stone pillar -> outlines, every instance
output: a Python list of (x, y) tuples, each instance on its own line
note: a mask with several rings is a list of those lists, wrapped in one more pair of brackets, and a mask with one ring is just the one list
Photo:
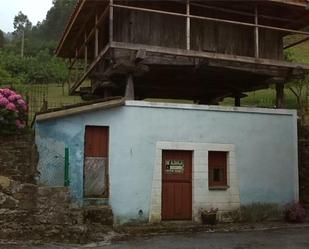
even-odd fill
[(276, 86), (276, 108), (280, 109), (283, 108), (284, 108), (284, 84), (280, 83), (277, 83)]
[(235, 105), (236, 107), (240, 107), (241, 105), (241, 100), (240, 96), (235, 96), (234, 101), (235, 99)]
[(134, 92), (134, 83), (132, 74), (129, 74), (128, 79), (127, 77), (127, 82), (125, 92), (125, 98), (128, 100), (133, 100), (135, 99)]

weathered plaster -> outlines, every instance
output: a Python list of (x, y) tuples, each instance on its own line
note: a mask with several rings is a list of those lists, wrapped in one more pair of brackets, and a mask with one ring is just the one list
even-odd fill
[[(83, 172), (84, 134), (86, 125), (110, 126), (109, 157), (110, 196), (109, 203), (112, 207), (116, 222), (125, 222), (134, 220), (148, 221), (150, 213), (153, 173), (157, 155), (156, 144), (160, 141), (191, 143), (222, 144), (235, 144), (235, 159), (239, 183), (240, 203), (245, 204), (253, 202), (269, 202), (284, 203), (298, 199), (297, 143), (296, 124), (296, 111), (221, 107), (214, 107), (194, 105), (163, 104), (133, 101), (127, 101), (126, 106), (105, 110), (98, 110), (86, 113), (53, 120), (38, 122), (36, 139), (41, 156), (40, 161), (41, 182), (54, 182), (50, 179), (60, 175), (63, 169), (46, 163), (51, 159), (53, 153), (45, 153), (43, 148), (47, 147), (50, 152), (54, 151), (51, 141), (56, 141), (59, 145), (70, 148), (70, 172), (72, 196), (81, 204), (83, 200)], [(56, 180), (59, 185), (62, 180)], [(204, 173), (206, 185), (207, 178)]]

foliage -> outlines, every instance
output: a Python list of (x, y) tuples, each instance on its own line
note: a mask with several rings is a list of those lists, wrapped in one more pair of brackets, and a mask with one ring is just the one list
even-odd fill
[(305, 210), (300, 203), (290, 203), (285, 206), (284, 215), (286, 221), (288, 222), (292, 222), (301, 223), (305, 222), (306, 218), (306, 214)]
[(239, 208), (241, 209), (235, 211), (230, 214), (231, 217), (234, 222), (249, 222), (253, 223), (265, 221), (276, 220), (280, 220), (282, 217), (282, 210), (279, 206), (278, 204), (270, 203), (251, 203), (253, 204), (243, 205)]
[(2, 82), (6, 82), (11, 85), (22, 83), (38, 84), (55, 83), (63, 84), (67, 80), (69, 76), (66, 63), (60, 59), (50, 55), (47, 49), (41, 51), (34, 57), (28, 57), (20, 58), (20, 56), (15, 54), (6, 52), (2, 53), (0, 51), (0, 79)]
[(26, 30), (31, 30), (32, 26), (32, 25), (27, 16), (20, 11), (14, 18), (14, 22), (13, 23), (15, 31), (13, 32), (16, 34), (20, 34)]
[(57, 41), (60, 37), (72, 11), (77, 1), (75, 0), (53, 0), (53, 5), (51, 9), (47, 12), (46, 18), (42, 23), (38, 23), (36, 27), (33, 32), (37, 39), (46, 41), (50, 40)]
[(7, 88), (1, 89), (0, 87), (0, 133), (10, 133), (25, 128), (26, 124), (27, 114), (28, 107), (26, 101), (22, 97), (22, 96), (11, 90)]
[(5, 39), (4, 34), (2, 30), (0, 30), (0, 49), (2, 49), (3, 48), (5, 43)]
[[(26, 15), (20, 12), (14, 18), (14, 31), (12, 39), (4, 44), (4, 34), (0, 30), (0, 82), (5, 82), (9, 85), (34, 84), (47, 84), (51, 83), (64, 84), (68, 79), (69, 74), (65, 60), (57, 58), (53, 55), (57, 42), (76, 3), (76, 0), (53, 0), (53, 6), (47, 13), (46, 19), (33, 26)], [(24, 38), (24, 48), (22, 46), (20, 37), (22, 34)], [(24, 57), (20, 59), (20, 50), (22, 48)]]
[(308, 76), (302, 79), (298, 79), (294, 80), (287, 84), (288, 89), (293, 93), (296, 99), (297, 103), (297, 108), (301, 117), (301, 121), (302, 120), (304, 119), (304, 115), (306, 111), (307, 103), (309, 81), (309, 77)]

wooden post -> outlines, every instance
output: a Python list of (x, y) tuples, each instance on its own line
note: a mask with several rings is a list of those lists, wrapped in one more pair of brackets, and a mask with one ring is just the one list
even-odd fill
[(186, 46), (187, 50), (190, 50), (190, 29), (191, 25), (190, 12), (190, 0), (187, 0), (186, 9), (186, 16), (187, 14), (186, 23)]
[(277, 83), (276, 86), (276, 106), (278, 109), (283, 108), (284, 108), (284, 84), (281, 83)]
[(85, 31), (85, 49), (84, 54), (85, 56), (84, 61), (85, 59), (84, 64), (84, 72), (85, 74), (87, 69), (88, 63), (88, 50), (87, 39), (87, 35)]
[(238, 95), (236, 95), (234, 101), (235, 99), (235, 105), (236, 107), (240, 107), (241, 105), (241, 97)]
[[(75, 66), (75, 82), (77, 82), (78, 78), (78, 64), (76, 61)], [(75, 54), (75, 58), (77, 61), (78, 54), (78, 50), (76, 47)]]
[(99, 36), (99, 30), (97, 26), (98, 24), (98, 17), (96, 13), (95, 20), (95, 43), (94, 50), (95, 48), (94, 55), (95, 59), (98, 55), (99, 47), (99, 40), (98, 42)]
[(113, 41), (113, 13), (114, 15), (113, 10), (113, 0), (110, 0), (110, 7), (109, 22), (109, 42), (112, 43)]
[(256, 4), (255, 7), (255, 35), (254, 34), (255, 40), (255, 58), (259, 58), (260, 57), (259, 52), (259, 27), (256, 25), (259, 25), (258, 14), (258, 4)]
[(125, 92), (125, 98), (128, 100), (133, 100), (135, 99), (134, 92), (134, 85), (133, 78), (132, 74), (129, 74), (127, 81)]

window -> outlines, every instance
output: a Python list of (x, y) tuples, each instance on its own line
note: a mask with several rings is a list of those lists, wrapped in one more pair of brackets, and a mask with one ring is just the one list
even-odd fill
[(221, 188), (226, 189), (227, 187), (227, 157), (228, 153), (227, 152), (209, 151), (208, 156), (208, 173), (209, 185), (209, 189), (216, 189)]

